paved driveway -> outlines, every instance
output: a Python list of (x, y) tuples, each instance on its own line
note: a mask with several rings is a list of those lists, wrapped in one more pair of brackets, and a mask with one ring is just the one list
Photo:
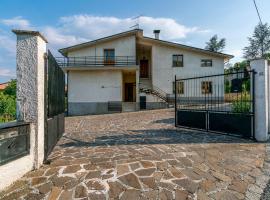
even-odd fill
[(66, 132), (50, 156), (50, 164), (45, 165), (40, 169), (29, 173), (1, 194), (3, 199), (17, 199), (21, 196), (25, 199), (61, 199), (66, 200), (74, 198), (87, 199), (193, 199), (244, 199), (248, 189), (250, 198), (258, 198), (255, 193), (263, 190), (256, 185), (256, 178), (263, 175), (262, 169), (265, 157), (265, 144), (254, 143), (250, 141), (222, 135), (204, 133), (174, 128), (174, 110), (158, 110), (141, 112), (79, 117), (71, 117), (66, 119)]

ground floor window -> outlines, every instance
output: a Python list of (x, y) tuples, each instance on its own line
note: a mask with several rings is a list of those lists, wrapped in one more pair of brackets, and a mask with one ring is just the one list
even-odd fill
[[(177, 81), (177, 86), (176, 84), (177, 88), (176, 86), (177, 94), (184, 94), (184, 82), (182, 81)], [(175, 94), (175, 82), (173, 82), (173, 94)]]
[(202, 80), (201, 85), (202, 94), (212, 94), (212, 81), (203, 81)]

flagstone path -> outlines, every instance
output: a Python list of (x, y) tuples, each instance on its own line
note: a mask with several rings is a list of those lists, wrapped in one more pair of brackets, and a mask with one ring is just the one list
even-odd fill
[(149, 199), (174, 199), (178, 200), (191, 199), (205, 200), (210, 199), (259, 199), (268, 178), (265, 174), (266, 144), (252, 143), (252, 141), (228, 136), (174, 128), (174, 113), (172, 109), (127, 113), (66, 118), (66, 132), (50, 155), (48, 163), (39, 169), (28, 173), (22, 178), (4, 191), (0, 192), (0, 199), (57, 199), (61, 200), (76, 199), (122, 199), (126, 200)]

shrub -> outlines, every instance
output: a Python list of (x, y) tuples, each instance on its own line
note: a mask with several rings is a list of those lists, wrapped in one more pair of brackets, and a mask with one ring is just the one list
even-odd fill
[(246, 93), (245, 94), (241, 94), (243, 95), (239, 98), (233, 101), (232, 107), (232, 111), (235, 112), (246, 113), (250, 112), (251, 108), (251, 106), (250, 95)]

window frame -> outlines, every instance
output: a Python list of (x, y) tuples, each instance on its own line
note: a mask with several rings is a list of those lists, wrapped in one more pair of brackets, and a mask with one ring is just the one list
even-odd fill
[[(182, 85), (182, 87), (178, 87), (178, 89), (177, 94), (182, 95), (183, 95), (185, 91), (184, 86), (184, 81), (177, 81), (177, 84)], [(172, 86), (173, 84), (173, 94), (175, 94), (175, 82), (174, 80)]]
[[(209, 94), (213, 94), (213, 82), (211, 81), (201, 81), (201, 93), (206, 95)], [(207, 86), (207, 88), (204, 88), (205, 82)]]
[[(213, 67), (213, 59), (201, 59), (201, 67)], [(211, 63), (209, 66), (208, 63)]]
[[(172, 57), (172, 67), (184, 67), (184, 55), (182, 54), (173, 54)], [(182, 61), (183, 62), (179, 61), (178, 57), (182, 57)], [(178, 65), (175, 63), (179, 63), (178, 62), (182, 64)], [(177, 59), (178, 60), (174, 60), (175, 56)]]
[[(114, 65), (115, 63), (116, 58), (115, 55), (115, 49), (113, 48), (109, 48), (107, 49), (103, 49), (103, 54), (104, 64), (107, 65)], [(113, 55), (110, 55), (111, 52), (113, 52)], [(105, 52), (109, 52), (110, 50), (110, 53), (109, 54)]]

